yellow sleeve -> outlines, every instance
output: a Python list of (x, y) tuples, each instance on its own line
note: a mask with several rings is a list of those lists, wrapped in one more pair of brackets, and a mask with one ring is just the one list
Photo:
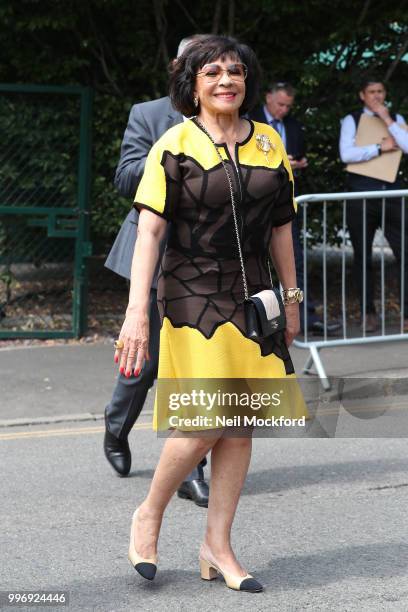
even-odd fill
[(178, 160), (178, 156), (173, 154), (166, 149), (161, 139), (154, 144), (147, 157), (144, 172), (135, 196), (134, 205), (138, 210), (145, 208), (169, 220), (171, 219), (177, 206), (180, 190), (180, 176)]

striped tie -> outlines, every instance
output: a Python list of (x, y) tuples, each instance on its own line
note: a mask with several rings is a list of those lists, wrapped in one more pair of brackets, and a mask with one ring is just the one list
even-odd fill
[(281, 134), (281, 121), (274, 119), (272, 119), (271, 124), (272, 127), (277, 131), (280, 136)]

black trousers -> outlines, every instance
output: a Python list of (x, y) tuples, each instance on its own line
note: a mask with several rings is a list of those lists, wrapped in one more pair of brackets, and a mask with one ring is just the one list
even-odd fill
[[(400, 267), (402, 250), (401, 237), (404, 232), (405, 242), (404, 305), (405, 318), (408, 318), (408, 209), (407, 202), (405, 202), (405, 228), (402, 227), (402, 208), (401, 199), (394, 198), (385, 200), (385, 215), (384, 234)], [(354, 200), (347, 203), (347, 223), (354, 252), (354, 279), (358, 286), (361, 313), (363, 311), (363, 287), (364, 253), (363, 231), (364, 223), (363, 200)], [(372, 260), (372, 247), (375, 233), (377, 228), (381, 228), (382, 220), (382, 200), (374, 199), (366, 199), (366, 220), (365, 224), (366, 238), (366, 313), (376, 313), (374, 301), (375, 295), (375, 278)], [(356, 175), (350, 173), (348, 179), (348, 187), (350, 191), (365, 191), (402, 189), (400, 182), (388, 183)], [(398, 277), (399, 283), (399, 293), (401, 296), (401, 273)]]
[[(297, 282), (297, 285), (303, 292), (304, 288), (304, 270), (303, 247), (301, 239), (301, 230), (303, 223), (303, 212), (301, 207), (299, 207), (297, 215), (292, 222), (292, 234), (295, 262)], [(314, 302), (308, 297), (306, 306), (307, 310), (307, 324), (308, 328), (320, 319), (316, 313)], [(302, 303), (299, 308), (301, 329), (304, 330), (304, 306)]]
[[(145, 402), (148, 391), (153, 385), (157, 377), (159, 353), (160, 319), (157, 304), (157, 291), (152, 289), (150, 297), (150, 328), (149, 349), (150, 359), (145, 364), (138, 378), (132, 375), (128, 378), (119, 373), (113, 393), (112, 398), (105, 411), (106, 425), (108, 430), (119, 439), (126, 440), (134, 424), (138, 418)], [(207, 464), (205, 457), (185, 480), (193, 480), (203, 477), (203, 466)]]

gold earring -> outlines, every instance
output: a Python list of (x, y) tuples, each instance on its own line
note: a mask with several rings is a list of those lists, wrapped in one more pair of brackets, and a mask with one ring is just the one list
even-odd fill
[(199, 104), (199, 100), (197, 96), (194, 96), (193, 101), (195, 107), (197, 108)]

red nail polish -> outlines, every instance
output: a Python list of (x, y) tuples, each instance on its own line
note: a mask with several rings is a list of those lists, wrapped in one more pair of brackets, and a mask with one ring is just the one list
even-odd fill
[(122, 375), (123, 375), (125, 370), (124, 367), (120, 367), (120, 370), (119, 370)]
[(134, 371), (134, 376), (137, 377), (140, 373), (140, 369), (138, 369)]
[(131, 372), (127, 371), (125, 375), (127, 377), (125, 378), (129, 378), (131, 374)]
[(114, 362), (117, 363), (118, 363), (119, 359), (118, 356), (115, 356), (114, 358)]

